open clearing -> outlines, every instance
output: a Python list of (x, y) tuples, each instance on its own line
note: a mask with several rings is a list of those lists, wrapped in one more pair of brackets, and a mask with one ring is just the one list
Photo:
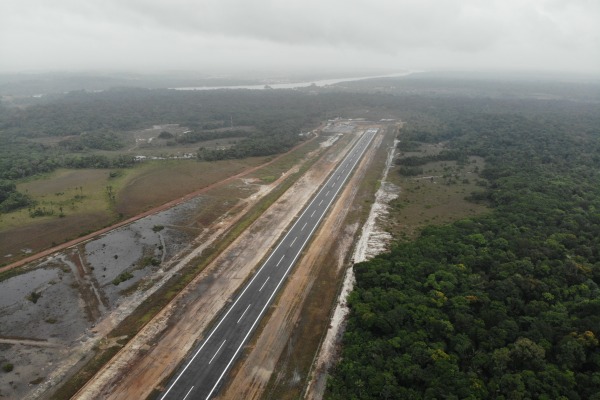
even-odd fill
[[(181, 266), (197, 263), (199, 255), (217, 242), (249, 210), (290, 175), (283, 167), (295, 163), (308, 161), (306, 155), (319, 148), (319, 140), (310, 141), (290, 152), (275, 158), (268, 171), (256, 170), (258, 175), (273, 174), (279, 177), (267, 185), (254, 178), (238, 178), (218, 181), (223, 183), (162, 212), (152, 214), (22, 268), (5, 273), (0, 284), (0, 337), (3, 350), (0, 361), (14, 363), (14, 372), (0, 375), (0, 395), (16, 398), (47, 398), (50, 389), (57, 386), (88, 361), (96, 352), (108, 349), (112, 352), (128, 340), (127, 336), (107, 337), (109, 333), (139, 305), (167, 281), (176, 275)], [(259, 162), (254, 159), (236, 163), (228, 171), (223, 168), (214, 174), (212, 179), (218, 179), (221, 173), (236, 171)], [(41, 352), (38, 344), (43, 342), (48, 342)], [(195, 186), (200, 180), (190, 178)], [(69, 218), (55, 219), (61, 223)], [(175, 169), (182, 164), (173, 163)]]
[(121, 219), (128, 218), (182, 196), (221, 181), (226, 178), (269, 161), (264, 156), (250, 159), (209, 162), (199, 162), (195, 160), (159, 160), (140, 163), (133, 168), (120, 170), (102, 170), (94, 169), (72, 170), (61, 169), (43, 177), (19, 185), (18, 189), (31, 195), (38, 204), (35, 208), (51, 209), (54, 215), (31, 218), (27, 209), (0, 216), (0, 265), (15, 261), (25, 256), (78, 237), (109, 225)]
[[(419, 233), (422, 228), (428, 225), (438, 225), (448, 223), (463, 218), (479, 214), (488, 210), (485, 206), (471, 202), (464, 199), (474, 192), (483, 190), (478, 184), (483, 181), (478, 172), (483, 170), (485, 164), (483, 158), (471, 156), (468, 163), (461, 165), (454, 161), (431, 162), (423, 165), (423, 174), (415, 176), (406, 177), (400, 175), (398, 165), (391, 169), (388, 178), (389, 182), (401, 188), (401, 195), (390, 202), (390, 216), (385, 228), (396, 238), (409, 240)], [(422, 144), (418, 152), (406, 152), (403, 156), (413, 156), (436, 155), (444, 149), (444, 143), (437, 144)]]

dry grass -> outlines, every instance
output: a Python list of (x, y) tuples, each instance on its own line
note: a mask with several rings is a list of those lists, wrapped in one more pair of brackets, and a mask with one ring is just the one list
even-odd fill
[(107, 193), (107, 186), (116, 185), (119, 178), (109, 178), (109, 170), (96, 170), (92, 169), (76, 170), (61, 169), (40, 178), (18, 184), (18, 190), (28, 194), (37, 202), (36, 207), (52, 210), (54, 215), (31, 218), (28, 208), (0, 216), (0, 264), (8, 263), (24, 257), (26, 252), (37, 252), (41, 250), (77, 237), (103, 227), (115, 219)]
[(117, 195), (116, 211), (126, 217), (132, 216), (159, 205), (220, 181), (228, 177), (239, 173), (248, 168), (263, 164), (267, 159), (263, 157), (238, 160), (226, 160), (214, 162), (199, 162), (195, 160), (163, 160), (144, 163), (128, 173)]
[[(401, 187), (400, 196), (390, 204), (390, 217), (388, 221), (388, 228), (394, 237), (401, 240), (409, 240), (415, 237), (424, 226), (431, 225), (439, 225), (447, 223), (463, 218), (479, 214), (488, 210), (485, 206), (469, 202), (465, 198), (473, 192), (483, 190), (476, 182), (481, 181), (478, 171), (483, 170), (484, 162), (481, 157), (470, 157), (468, 164), (462, 166), (453, 161), (429, 163), (423, 166), (423, 174), (415, 177), (406, 177), (400, 176), (398, 166), (391, 169), (387, 180)], [(442, 150), (439, 145), (422, 145), (423, 153), (406, 153), (415, 155), (434, 154)]]

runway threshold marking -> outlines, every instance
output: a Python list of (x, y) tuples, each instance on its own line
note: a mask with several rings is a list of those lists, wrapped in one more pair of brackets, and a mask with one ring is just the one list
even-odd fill
[(270, 275), (261, 286), (259, 290), (260, 293), (270, 278)]
[(248, 304), (248, 305), (240, 317), (237, 322), (238, 325), (239, 323), (242, 319), (248, 310), (251, 305), (252, 304)]
[(208, 364), (211, 364), (215, 357), (216, 357), (220, 350), (223, 346), (225, 344), (226, 340), (224, 340), (222, 344), (219, 347), (213, 356), (210, 360)]

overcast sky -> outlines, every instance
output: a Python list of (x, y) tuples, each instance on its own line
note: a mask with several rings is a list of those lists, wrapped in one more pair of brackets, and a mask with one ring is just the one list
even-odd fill
[(600, 73), (600, 0), (0, 0), (0, 72), (111, 70), (154, 72), (169, 70), (187, 70), (200, 72), (261, 70), (318, 72), (322, 70), (436, 70), (440, 69), (531, 70)]

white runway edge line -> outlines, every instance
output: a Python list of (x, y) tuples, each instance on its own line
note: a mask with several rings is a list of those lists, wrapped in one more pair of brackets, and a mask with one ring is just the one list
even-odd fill
[[(163, 395), (159, 400), (164, 400), (175, 385), (190, 366), (201, 351), (233, 309), (234, 309), (238, 302), (252, 285), (255, 280), (260, 274), (264, 268), (299, 221), (313, 204), (332, 178), (333, 174), (306, 207), (300, 216), (284, 236), (247, 285), (243, 289), (234, 302), (210, 333), (199, 348), (195, 353)], [(224, 370), (209, 394), (206, 398), (210, 397), (226, 373), (256, 324), (261, 317), (266, 305), (265, 306), (253, 324)], [(306, 242), (305, 240), (300, 250), (286, 271), (267, 303), (267, 306), (283, 280), (287, 275), (291, 267), (300, 253)], [(372, 136), (368, 141), (361, 155), (368, 147), (370, 143), (378, 131), (376, 129)], [(315, 228), (319, 223), (325, 213), (323, 213), (307, 237), (310, 238)], [(356, 144), (356, 148), (364, 138), (363, 136)], [(340, 189), (349, 175), (349, 172), (340, 186)], [(349, 169), (352, 171), (357, 162), (354, 162), (353, 166)], [(343, 160), (338, 168), (348, 160)], [(335, 195), (330, 202), (335, 198)]]

